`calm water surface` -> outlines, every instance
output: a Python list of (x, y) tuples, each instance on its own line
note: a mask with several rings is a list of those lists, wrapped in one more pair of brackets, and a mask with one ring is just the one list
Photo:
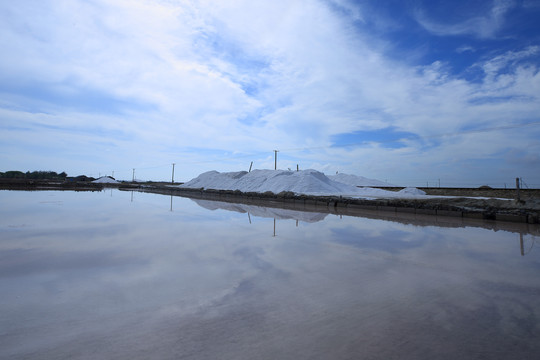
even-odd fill
[(417, 226), (383, 220), (243, 206), (152, 194), (109, 190), (97, 193), (44, 191), (40, 192), (0, 191), (0, 359), (423, 359), (532, 359), (540, 357), (540, 240), (528, 232), (497, 231), (474, 227)]

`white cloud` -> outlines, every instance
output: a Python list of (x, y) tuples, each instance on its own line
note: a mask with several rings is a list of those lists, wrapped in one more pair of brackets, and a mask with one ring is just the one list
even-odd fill
[(504, 25), (506, 15), (516, 4), (514, 0), (494, 0), (491, 8), (485, 15), (472, 17), (462, 21), (451, 24), (433, 21), (428, 15), (424, 14), (422, 10), (417, 11), (416, 16), (416, 21), (428, 31), (437, 35), (445, 36), (464, 35), (472, 35), (479, 38), (491, 38), (495, 37), (500, 29)]
[(465, 45), (458, 47), (456, 50), (457, 53), (473, 52), (477, 51), (472, 46), (466, 45)]
[[(452, 76), (447, 63), (435, 62), (429, 66), (415, 67), (387, 58), (373, 45), (376, 41), (350, 24), (357, 16), (343, 17), (324, 2), (314, 1), (140, 1), (96, 1), (86, 2), (40, 2), (41, 7), (2, 4), (5, 19), (0, 26), (0, 41), (6, 55), (0, 58), (0, 78), (9, 88), (1, 99), (2, 148), (4, 154), (20, 153), (20, 157), (6, 156), (1, 161), (16, 169), (23, 162), (31, 171), (44, 164), (64, 170), (61, 164), (67, 164), (81, 173), (90, 169), (164, 166), (153, 172), (169, 173), (168, 163), (177, 162), (177, 175), (189, 178), (212, 167), (223, 171), (256, 160), (255, 166), (273, 166), (272, 149), (314, 148), (309, 152), (291, 151), (285, 167), (307, 164), (357, 173), (371, 177), (370, 170), (380, 176), (417, 164), (427, 174), (431, 164), (448, 161), (453, 163), (472, 155), (489, 158), (507, 147), (500, 145), (500, 133), (469, 134), (460, 141), (429, 137), (459, 131), (463, 128), (490, 127), (534, 119), (539, 109), (540, 78), (537, 68), (520, 61), (539, 52), (537, 46), (497, 55), (474, 65), (486, 74), (483, 82), (473, 83)], [(330, 148), (334, 135), (362, 130), (375, 130), (389, 127), (415, 134), (433, 144), (428, 152), (419, 141), (409, 141), (404, 149), (389, 149), (379, 145), (356, 149)], [(480, 32), (493, 34), (511, 3), (498, 2), (490, 16), (492, 26)], [(95, 106), (111, 107), (116, 111), (90, 111), (82, 105), (89, 94), (100, 94)], [(40, 143), (40, 154), (26, 153), (24, 149)], [(28, 90), (37, 84), (41, 86), (43, 95)], [(12, 90), (21, 83), (29, 86), (18, 92)], [(520, 135), (515, 141), (525, 141), (526, 135)]]
[[(520, 61), (528, 59), (539, 54), (540, 52), (540, 46), (530, 46), (524, 50), (516, 51), (509, 51), (503, 54), (494, 57), (480, 64), (484, 72), (490, 81), (493, 81), (493, 78), (499, 76), (501, 72), (507, 67), (510, 66), (515, 70), (516, 66)], [(507, 70), (502, 73), (506, 74)]]

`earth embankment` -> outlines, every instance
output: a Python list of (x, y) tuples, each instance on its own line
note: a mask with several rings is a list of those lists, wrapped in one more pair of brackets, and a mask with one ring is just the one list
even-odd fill
[[(0, 179), (0, 189), (7, 190), (62, 190), (85, 191), (100, 191), (105, 188), (118, 188), (122, 190), (134, 190), (178, 196), (244, 203), (251, 203), (255, 201), (262, 206), (273, 206), (284, 207), (293, 205), (298, 208), (314, 206), (321, 210), (327, 209), (332, 212), (338, 211), (344, 214), (353, 214), (362, 211), (374, 211), (392, 213), (407, 213), (421, 215), (431, 215), (462, 218), (494, 220), (535, 224), (540, 223), (540, 189), (520, 189), (518, 201), (516, 189), (466, 188), (418, 188), (435, 197), (429, 198), (356, 199), (342, 197), (297, 195), (291, 192), (283, 192), (277, 195), (271, 192), (261, 193), (253, 193), (227, 190), (195, 189), (180, 188), (176, 184), (155, 182), (141, 183), (122, 182), (113, 184), (85, 182), (14, 179)], [(383, 188), (387, 190), (400, 191), (401, 188)]]
[(540, 197), (531, 196), (523, 197), (520, 201), (507, 198), (452, 196), (448, 195), (429, 198), (397, 198), (361, 199), (326, 196), (316, 196), (298, 195), (291, 192), (284, 192), (276, 194), (270, 192), (262, 193), (252, 193), (226, 190), (196, 189), (181, 188), (176, 186), (150, 185), (145, 185), (138, 190), (169, 195), (242, 203), (251, 203), (256, 202), (262, 206), (280, 206), (285, 207), (294, 206), (299, 209), (307, 206), (344, 214), (352, 214), (362, 211), (373, 211), (393, 213), (408, 213), (422, 215), (430, 215), (476, 219), (493, 220), (536, 224), (540, 223)]

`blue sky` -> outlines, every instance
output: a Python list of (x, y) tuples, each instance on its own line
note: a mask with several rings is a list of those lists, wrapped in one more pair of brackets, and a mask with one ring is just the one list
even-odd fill
[(0, 170), (42, 170), (65, 171), (70, 175), (113, 175), (121, 179), (131, 179), (133, 167), (142, 180), (169, 180), (174, 162), (176, 181), (186, 181), (207, 170), (230, 171), (247, 170), (252, 160), (254, 168), (273, 168), (276, 148), (279, 168), (313, 168), (331, 175), (337, 171), (413, 186), (439, 183), (449, 186), (512, 185), (516, 177), (522, 177), (527, 185), (540, 187), (540, 0), (444, 1), (410, 0), (357, 1), (341, 0), (266, 0), (60, 1), (24, 1), (1, 1), (0, 7)]

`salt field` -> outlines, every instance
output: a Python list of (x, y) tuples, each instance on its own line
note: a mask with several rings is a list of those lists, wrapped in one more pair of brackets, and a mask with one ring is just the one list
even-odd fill
[(510, 230), (496, 230), (479, 226), (440, 226), (435, 222), (403, 222), (244, 205), (109, 189), (101, 192), (41, 191), (0, 191), (0, 358), (11, 359), (333, 359), (530, 359), (540, 353), (540, 244), (537, 225), (513, 224)]

